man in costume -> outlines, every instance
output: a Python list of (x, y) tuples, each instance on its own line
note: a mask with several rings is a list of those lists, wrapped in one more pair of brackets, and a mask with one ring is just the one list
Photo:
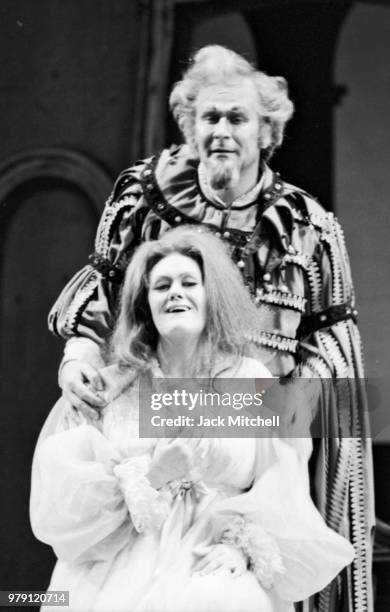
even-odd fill
[[(285, 80), (256, 71), (244, 58), (222, 47), (212, 46), (200, 49), (182, 80), (174, 86), (170, 99), (171, 109), (185, 138), (185, 145), (165, 150), (158, 156), (142, 161), (121, 173), (107, 202), (98, 230), (95, 249), (89, 264), (76, 275), (64, 290), (49, 315), (50, 330), (68, 340), (60, 372), (60, 383), (65, 394), (76, 408), (93, 414), (103, 405), (98, 393), (100, 381), (96, 371), (104, 364), (104, 348), (112, 326), (123, 272), (136, 246), (142, 241), (155, 239), (171, 227), (187, 223), (207, 228), (226, 241), (261, 314), (262, 327), (253, 341), (259, 346), (259, 357), (276, 376), (294, 378), (348, 379), (348, 385), (325, 385), (321, 402), (321, 420), (331, 428), (333, 438), (323, 438), (317, 450), (316, 502), (328, 525), (352, 541), (357, 554), (354, 563), (318, 597), (318, 611), (372, 611), (370, 529), (373, 522), (373, 504), (370, 449), (366, 442), (369, 433), (366, 416), (360, 341), (356, 323), (353, 288), (342, 231), (334, 215), (326, 211), (306, 192), (283, 181), (267, 164), (275, 148), (281, 145), (285, 125), (293, 111)], [(354, 427), (355, 437), (351, 437), (350, 422)]]

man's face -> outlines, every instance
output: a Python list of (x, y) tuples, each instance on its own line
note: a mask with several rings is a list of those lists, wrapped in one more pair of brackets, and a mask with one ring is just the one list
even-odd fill
[[(208, 86), (201, 90), (196, 101), (195, 114), (195, 142), (200, 160), (204, 163), (211, 186), (215, 189), (224, 189), (237, 186), (246, 174), (250, 171), (257, 178), (260, 155), (259, 143), (261, 138), (261, 130), (263, 126), (259, 115), (257, 95), (254, 85), (248, 78), (238, 84), (216, 85)], [(266, 147), (269, 142), (261, 144)], [(269, 126), (264, 124), (265, 130)]]

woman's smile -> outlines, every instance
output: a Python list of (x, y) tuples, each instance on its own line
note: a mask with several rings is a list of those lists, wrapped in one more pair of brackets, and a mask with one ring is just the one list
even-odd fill
[(172, 305), (168, 306), (165, 312), (169, 314), (174, 314), (186, 312), (192, 309), (188, 306), (182, 305), (175, 304), (177, 305)]

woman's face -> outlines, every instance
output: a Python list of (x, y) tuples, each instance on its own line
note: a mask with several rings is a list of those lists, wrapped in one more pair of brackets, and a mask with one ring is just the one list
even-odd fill
[(199, 338), (205, 327), (206, 321), (206, 297), (201, 270), (197, 262), (190, 257), (176, 253), (172, 253), (159, 261), (151, 270), (149, 280), (148, 300), (154, 324), (160, 337), (172, 339), (192, 336)]

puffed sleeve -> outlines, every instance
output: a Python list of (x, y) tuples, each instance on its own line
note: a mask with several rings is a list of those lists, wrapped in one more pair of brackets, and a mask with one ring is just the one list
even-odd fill
[(249, 492), (223, 501), (214, 510), (214, 525), (216, 529), (216, 536), (243, 549), (250, 561), (250, 567), (264, 588), (273, 589), (283, 601), (300, 601), (319, 591), (332, 581), (344, 567), (351, 563), (355, 555), (353, 547), (348, 541), (327, 527), (312, 501), (305, 483), (306, 478), (302, 471), (304, 469), (297, 450), (285, 440), (274, 438), (265, 438), (257, 441), (257, 464), (255, 481)]
[(70, 562), (102, 561), (110, 559), (126, 546), (131, 545), (138, 532), (159, 529), (169, 509), (169, 501), (151, 486), (146, 476), (151, 460), (150, 453), (136, 454), (124, 457), (101, 432), (98, 428), (72, 412), (65, 400), (61, 399), (53, 409), (40, 435), (33, 460), (30, 511), (32, 529), (38, 539), (52, 546), (55, 553), (60, 560)]
[(106, 204), (98, 229), (95, 242), (95, 251), (90, 258), (91, 263), (82, 268), (68, 283), (55, 303), (49, 314), (49, 328), (53, 333), (66, 339), (77, 336), (90, 339), (99, 345), (103, 344), (112, 327), (117, 298), (124, 270), (134, 250), (141, 240), (142, 226), (149, 209), (142, 195), (140, 176), (146, 162), (141, 163), (121, 173), (116, 182), (113, 191)]
[(41, 433), (34, 456), (32, 471), (32, 483), (30, 503), (30, 513), (32, 529), (37, 538), (52, 546), (58, 558), (69, 562), (74, 561), (105, 560), (113, 556), (130, 540), (132, 528), (128, 516), (126, 505), (112, 468), (119, 460), (109, 443), (96, 428), (90, 425), (85, 424), (68, 428), (66, 421), (66, 406), (64, 401), (60, 400), (51, 413)]

